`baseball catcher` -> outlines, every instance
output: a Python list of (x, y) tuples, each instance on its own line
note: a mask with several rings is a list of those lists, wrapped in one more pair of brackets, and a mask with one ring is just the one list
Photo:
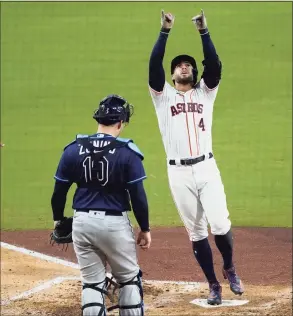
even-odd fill
[[(144, 250), (149, 249), (151, 242), (147, 199), (143, 184), (146, 175), (142, 162), (144, 156), (132, 140), (119, 137), (121, 132), (128, 123), (133, 112), (133, 106), (120, 96), (116, 95), (109, 95), (102, 100), (93, 115), (98, 124), (98, 132), (92, 135), (77, 135), (75, 140), (65, 147), (55, 175), (55, 186), (51, 201), (55, 228), (51, 235), (51, 240), (58, 244), (67, 244), (72, 242), (81, 272), (82, 284), (82, 316), (89, 316), (94, 315), (105, 316), (107, 311), (118, 308), (120, 316), (144, 316), (144, 308), (142, 278), (142, 274), (137, 260), (136, 243)], [(70, 218), (64, 217), (64, 211), (68, 190), (74, 182), (77, 186), (73, 200), (74, 217)], [(135, 243), (133, 230), (127, 214), (132, 209), (141, 230)], [(109, 292), (111, 287), (119, 288), (117, 305), (106, 309), (105, 294), (113, 301), (113, 293)], [(111, 269), (112, 276), (106, 274), (107, 263)]]

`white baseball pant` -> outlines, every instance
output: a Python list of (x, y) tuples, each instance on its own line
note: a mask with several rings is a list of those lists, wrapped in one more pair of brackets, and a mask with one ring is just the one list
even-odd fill
[(212, 235), (224, 235), (231, 229), (231, 222), (229, 218), (229, 213), (227, 208), (226, 197), (220, 173), (214, 158), (207, 159), (196, 164), (189, 166), (180, 165), (179, 163), (175, 165), (168, 165), (168, 172), (169, 184), (172, 195), (180, 216), (188, 233), (189, 237), (191, 241), (199, 241), (208, 237), (208, 225), (209, 223)]

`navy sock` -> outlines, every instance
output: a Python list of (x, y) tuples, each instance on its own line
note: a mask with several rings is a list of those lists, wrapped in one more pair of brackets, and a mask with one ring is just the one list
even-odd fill
[(214, 270), (213, 258), (211, 248), (210, 246), (207, 238), (204, 239), (196, 242), (192, 242), (194, 255), (199, 264), (207, 279), (209, 283), (218, 283)]
[(229, 232), (227, 234), (223, 235), (215, 235), (215, 242), (223, 258), (224, 264), (224, 269), (228, 269), (232, 267), (233, 267), (233, 258), (232, 260), (233, 254), (233, 239), (232, 232), (230, 229)]

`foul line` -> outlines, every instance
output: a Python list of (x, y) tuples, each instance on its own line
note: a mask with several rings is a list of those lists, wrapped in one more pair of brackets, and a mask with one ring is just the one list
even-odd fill
[(37, 252), (13, 245), (3, 242), (1, 242), (1, 247), (11, 250), (12, 250), (25, 254), (44, 260), (58, 264), (76, 269), (80, 269), (79, 268), (78, 264), (71, 262), (55, 257), (54, 257)]
[(12, 302), (16, 300), (25, 298), (31, 295), (46, 289), (48, 289), (54, 285), (59, 284), (66, 280), (77, 280), (80, 278), (76, 277), (58, 277), (54, 279), (53, 279), (42, 284), (33, 288), (18, 295), (14, 296), (9, 299), (1, 301), (1, 305), (8, 305)]
[[(47, 261), (58, 264), (76, 269), (79, 269), (79, 265), (75, 263), (55, 257), (43, 254), (43, 253), (36, 252), (22, 247), (18, 247), (14, 245), (3, 242), (1, 242), (1, 247), (28, 255)], [(198, 287), (203, 283), (199, 282), (195, 282), (175, 281), (170, 281), (150, 280), (144, 280), (145, 282), (162, 284), (166, 284), (187, 285), (193, 285)], [(108, 278), (113, 276), (109, 273), (107, 273)]]

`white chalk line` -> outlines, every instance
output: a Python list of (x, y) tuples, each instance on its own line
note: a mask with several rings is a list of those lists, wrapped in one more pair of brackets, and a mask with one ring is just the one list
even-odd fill
[(1, 247), (4, 248), (11, 250), (12, 250), (34, 257), (47, 261), (52, 262), (58, 264), (76, 269), (80, 269), (79, 268), (78, 264), (71, 262), (55, 257), (54, 257), (37, 252), (13, 245), (3, 242), (1, 242)]
[(204, 284), (204, 282), (195, 282), (179, 281), (170, 281), (164, 280), (166, 281), (162, 280), (143, 280), (146, 282), (152, 284), (156, 284), (154, 283), (161, 284), (168, 284), (185, 285), (192, 285), (197, 286), (197, 285), (199, 286)]
[[(79, 268), (78, 264), (65, 260), (55, 257), (47, 255), (20, 247), (3, 242), (1, 242), (1, 247), (11, 250), (12, 250), (44, 260), (58, 264), (76, 269), (80, 269)], [(146, 282), (151, 283), (166, 284), (187, 285), (191, 285), (198, 286), (203, 283), (199, 282), (195, 282), (175, 281), (171, 281), (151, 280), (143, 280)], [(106, 275), (110, 277), (113, 276), (109, 273)]]
[[(21, 247), (18, 247), (1, 241), (1, 247), (28, 255), (34, 257), (47, 261), (51, 262), (76, 269), (80, 269), (79, 268), (78, 264), (65, 260), (55, 257), (47, 255)], [(58, 277), (54, 279), (48, 281), (38, 286), (37, 286), (30, 290), (24, 292), (9, 299), (1, 301), (1, 305), (8, 305), (12, 302), (21, 299), (25, 298), (31, 295), (52, 287), (54, 285), (62, 283), (63, 281), (72, 280), (81, 280), (81, 278), (76, 276), (66, 276), (62, 277)], [(196, 282), (174, 281), (152, 280), (144, 280), (144, 282), (151, 284), (162, 284), (183, 285), (189, 287), (191, 286), (194, 289), (198, 289), (202, 285), (206, 283), (202, 282)], [(111, 278), (112, 277), (111, 273), (107, 273), (107, 276)]]
[[(1, 242), (1, 247), (7, 249), (12, 250), (18, 252), (53, 263), (58, 264), (69, 267), (75, 269), (79, 269), (78, 264), (52, 256), (46, 255), (42, 253), (34, 251), (28, 249), (3, 242)], [(64, 277), (58, 277), (48, 281), (29, 290), (5, 300), (1, 300), (1, 305), (8, 305), (14, 301), (26, 298), (41, 291), (48, 289), (55, 285), (59, 284), (67, 280), (81, 280), (81, 277), (73, 277), (68, 276)], [(195, 289), (199, 288), (201, 283), (199, 282), (170, 281), (154, 280), (143, 280), (147, 283), (152, 284), (173, 284), (180, 285), (191, 286)], [(107, 273), (107, 275), (110, 279), (112, 277), (112, 273)]]
[(76, 277), (57, 277), (57, 278), (50, 280), (27, 291), (21, 293), (21, 294), (14, 296), (9, 299), (3, 300), (1, 300), (1, 305), (8, 305), (14, 301), (28, 297), (31, 295), (50, 288), (54, 285), (59, 284), (66, 280), (77, 280), (80, 278)]

